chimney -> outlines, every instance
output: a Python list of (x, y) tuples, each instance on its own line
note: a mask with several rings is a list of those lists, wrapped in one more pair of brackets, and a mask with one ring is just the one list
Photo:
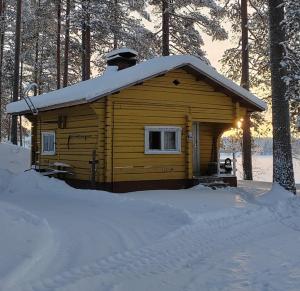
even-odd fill
[(119, 71), (120, 70), (125, 69), (129, 67), (134, 66), (137, 62), (137, 52), (132, 49), (126, 48), (122, 48), (120, 49), (114, 50), (106, 54), (107, 65), (110, 66), (117, 66)]

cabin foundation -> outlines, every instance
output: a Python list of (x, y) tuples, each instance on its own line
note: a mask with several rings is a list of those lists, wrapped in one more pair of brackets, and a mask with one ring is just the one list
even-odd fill
[(135, 191), (154, 190), (170, 190), (187, 189), (195, 186), (200, 184), (204, 186), (210, 187), (214, 189), (224, 187), (237, 187), (237, 178), (234, 176), (205, 176), (201, 177), (192, 179), (164, 180), (155, 180), (147, 181), (149, 180), (139, 181), (128, 181), (109, 183), (96, 183), (94, 186), (91, 181), (78, 180), (72, 179), (64, 179), (66, 183), (75, 188), (80, 189), (94, 189), (106, 191), (114, 193), (123, 193)]

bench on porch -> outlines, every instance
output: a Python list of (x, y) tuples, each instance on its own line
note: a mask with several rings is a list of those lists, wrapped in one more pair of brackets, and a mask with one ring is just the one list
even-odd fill
[(59, 178), (64, 178), (70, 175), (74, 175), (73, 171), (72, 170), (72, 166), (68, 164), (60, 162), (55, 162), (46, 167), (40, 167), (36, 165), (34, 166), (35, 170), (37, 170), (42, 174), (40, 175), (51, 177), (51, 176)]

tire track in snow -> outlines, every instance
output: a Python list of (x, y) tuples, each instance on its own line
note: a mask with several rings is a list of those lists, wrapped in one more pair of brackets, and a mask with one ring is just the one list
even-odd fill
[(32, 252), (29, 253), (26, 259), (25, 259), (14, 269), (1, 280), (0, 285), (0, 290), (5, 290), (14, 289), (14, 283), (15, 281), (28, 276), (29, 273), (33, 271), (37, 263), (44, 262), (45, 264), (45, 258), (49, 258), (49, 253), (54, 252), (55, 244), (53, 238), (53, 233), (47, 221), (38, 217), (27, 211), (21, 208), (6, 202), (1, 201), (0, 204), (1, 205), (0, 212), (7, 216), (16, 223), (27, 223), (35, 228), (41, 232), (40, 234), (41, 236), (37, 238), (35, 236), (36, 242), (40, 246)]
[(272, 212), (278, 222), (290, 229), (295, 231), (300, 232), (300, 201), (299, 197), (292, 197), (294, 198), (290, 198), (283, 202), (279, 202), (276, 206), (269, 206), (270, 211)]
[(268, 208), (273, 214), (275, 219), (280, 223), (290, 229), (296, 231), (300, 232), (300, 201), (299, 196), (296, 196), (285, 199), (287, 200), (279, 201), (275, 205), (270, 204), (266, 204), (257, 199), (254, 194), (247, 191), (242, 187), (232, 190), (233, 193), (239, 193), (244, 200), (252, 204), (258, 205), (262, 205)]
[(198, 220), (194, 224), (183, 227), (161, 240), (147, 247), (138, 250), (121, 253), (96, 261), (92, 264), (72, 269), (54, 277), (30, 284), (18, 290), (38, 291), (51, 290), (68, 290), (64, 287), (72, 286), (70, 290), (74, 290), (77, 282), (87, 280), (93, 277), (97, 279), (97, 283), (101, 284), (111, 282), (106, 287), (113, 286), (123, 279), (136, 279), (165, 272), (175, 271), (187, 265), (188, 263), (201, 258), (205, 259), (212, 253), (251, 240), (252, 234), (260, 231), (264, 233), (266, 226), (270, 223), (274, 223), (274, 214), (266, 207), (261, 206), (250, 209), (231, 209), (229, 213), (223, 212), (216, 218), (207, 218)]

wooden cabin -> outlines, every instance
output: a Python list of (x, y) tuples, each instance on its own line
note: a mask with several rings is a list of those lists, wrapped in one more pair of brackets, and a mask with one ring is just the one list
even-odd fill
[(200, 59), (189, 55), (159, 57), (136, 64), (136, 52), (129, 49), (120, 49), (107, 54), (108, 69), (100, 76), (56, 91), (10, 103), (7, 108), (8, 113), (26, 116), (32, 122), (32, 167), (49, 175), (53, 173), (76, 187), (92, 187), (117, 192), (123, 192), (132, 190), (185, 188), (203, 182), (221, 180), (231, 185), (236, 185), (236, 177), (231, 174), (219, 175), (219, 150), (220, 138), (223, 132), (233, 127), (248, 113), (265, 110), (266, 104), (255, 96), (221, 75), (213, 68)]

